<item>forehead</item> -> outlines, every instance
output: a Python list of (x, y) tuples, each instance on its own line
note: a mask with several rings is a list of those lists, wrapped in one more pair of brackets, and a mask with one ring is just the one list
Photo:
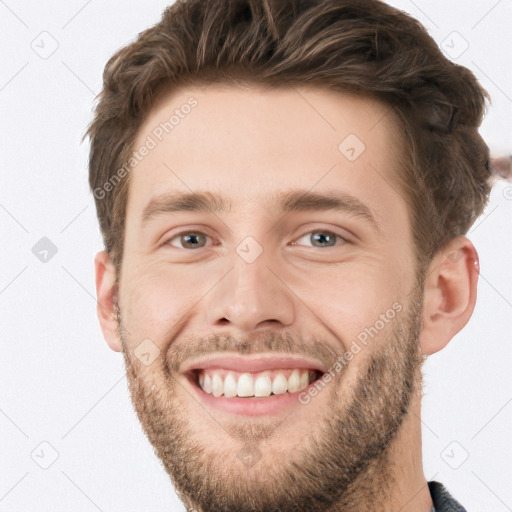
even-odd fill
[[(244, 149), (249, 157), (258, 152), (257, 143), (282, 156), (301, 155), (315, 150), (338, 149), (338, 144), (349, 134), (356, 135), (362, 143), (386, 145), (397, 136), (395, 127), (391, 126), (392, 108), (380, 101), (369, 97), (335, 91), (325, 88), (299, 86), (272, 88), (257, 85), (247, 86), (238, 86), (219, 83), (214, 83), (202, 88), (179, 88), (173, 92), (161, 93), (153, 105), (145, 122), (139, 130), (135, 146), (143, 144), (146, 136), (151, 135), (156, 142), (168, 145), (186, 144), (187, 149), (203, 144), (202, 152), (223, 149), (225, 154)], [(304, 147), (304, 141), (311, 142)]]
[[(271, 89), (258, 86), (245, 87), (220, 84), (211, 84), (204, 88), (183, 88), (159, 96), (137, 134), (133, 150), (140, 152), (146, 146), (145, 156), (136, 162), (130, 175), (129, 213), (136, 209), (140, 214), (149, 200), (160, 193), (172, 191), (190, 192), (207, 190), (217, 192), (231, 199), (231, 204), (258, 209), (278, 192), (296, 189), (324, 192), (335, 190), (349, 193), (374, 204), (379, 216), (379, 202), (397, 202), (396, 167), (395, 159), (398, 149), (398, 137), (390, 107), (374, 99), (325, 89), (306, 87), (286, 87)], [(397, 206), (396, 214), (406, 215), (405, 201)]]

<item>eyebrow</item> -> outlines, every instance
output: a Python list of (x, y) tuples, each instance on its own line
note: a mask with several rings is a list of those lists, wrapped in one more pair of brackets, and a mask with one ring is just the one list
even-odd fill
[[(277, 209), (280, 215), (300, 211), (322, 211), (335, 210), (358, 217), (371, 226), (375, 231), (380, 232), (380, 227), (374, 215), (369, 207), (359, 199), (354, 196), (342, 193), (334, 192), (319, 193), (306, 190), (294, 190), (290, 191), (275, 193), (271, 200), (267, 201), (267, 206), (271, 209)], [(143, 226), (153, 218), (165, 214), (183, 212), (207, 212), (216, 213), (229, 212), (231, 208), (231, 202), (220, 194), (206, 191), (202, 192), (180, 193), (167, 193), (151, 199), (143, 210), (142, 219)]]

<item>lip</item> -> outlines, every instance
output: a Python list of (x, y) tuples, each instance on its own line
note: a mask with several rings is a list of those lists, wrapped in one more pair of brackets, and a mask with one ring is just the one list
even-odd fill
[(265, 397), (250, 397), (246, 398), (236, 397), (227, 398), (223, 396), (217, 397), (203, 391), (197, 382), (197, 374), (199, 370), (217, 368), (243, 372), (254, 372), (290, 368), (317, 370), (322, 373), (326, 372), (322, 364), (317, 361), (285, 355), (259, 355), (255, 357), (229, 356), (211, 356), (198, 359), (190, 363), (180, 373), (184, 374), (191, 388), (194, 395), (208, 409), (212, 411), (219, 411), (231, 414), (247, 416), (269, 416), (283, 413), (290, 408), (302, 405), (299, 399), (300, 395), (308, 392), (309, 388), (315, 385), (315, 381), (300, 391)]
[(228, 355), (218, 356), (209, 356), (194, 360), (183, 369), (180, 373), (186, 373), (199, 370), (219, 368), (240, 372), (256, 372), (268, 370), (287, 369), (309, 369), (319, 371), (324, 374), (327, 370), (323, 364), (318, 361), (286, 355), (281, 355), (269, 354), (249, 357), (247, 356)]

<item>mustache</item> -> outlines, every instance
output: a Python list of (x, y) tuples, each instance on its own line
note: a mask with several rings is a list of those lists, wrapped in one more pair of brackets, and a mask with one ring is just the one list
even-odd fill
[(266, 333), (241, 340), (233, 336), (216, 333), (206, 337), (191, 338), (171, 344), (166, 355), (166, 365), (169, 372), (177, 373), (184, 362), (190, 359), (223, 353), (235, 354), (245, 356), (260, 354), (269, 354), (276, 353), (316, 359), (329, 367), (333, 364), (338, 356), (344, 352), (343, 344), (338, 342), (339, 347), (333, 346), (324, 340), (312, 337), (306, 343), (302, 338), (288, 334)]

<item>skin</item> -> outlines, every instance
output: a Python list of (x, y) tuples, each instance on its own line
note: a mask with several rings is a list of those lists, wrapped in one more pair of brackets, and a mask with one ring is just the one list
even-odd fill
[[(95, 257), (98, 316), (107, 343), (114, 351), (123, 351), (133, 404), (147, 435), (187, 508), (199, 510), (297, 510), (316, 510), (429, 512), (432, 504), (422, 466), (421, 441), (421, 365), (425, 357), (443, 348), (467, 323), (475, 306), (478, 270), (476, 249), (466, 237), (455, 238), (434, 257), (423, 279), (418, 281), (409, 214), (403, 194), (396, 183), (394, 157), (401, 148), (389, 109), (376, 100), (315, 88), (270, 89), (212, 84), (205, 89), (189, 88), (161, 94), (138, 133), (135, 149), (141, 146), (154, 129), (192, 96), (199, 103), (130, 173), (124, 253), (118, 285), (113, 265), (103, 250)], [(209, 353), (243, 354), (294, 354), (314, 358), (331, 368), (336, 357), (350, 349), (352, 341), (397, 302), (402, 308), (308, 404), (295, 406), (289, 415), (250, 418), (207, 409), (193, 398), (181, 369), (192, 357)], [(283, 215), (272, 201), (277, 193), (294, 189), (322, 193), (337, 191), (352, 195), (367, 205), (379, 225), (378, 231), (355, 214), (330, 210), (297, 211)], [(231, 200), (231, 209), (221, 212), (177, 212), (158, 215), (144, 226), (141, 216), (150, 198), (165, 192), (186, 192), (213, 191)], [(356, 134), (366, 147), (357, 159), (349, 161), (337, 147), (350, 134)], [(263, 250), (250, 265), (236, 251), (237, 246), (250, 235)], [(142, 364), (134, 352), (142, 340), (151, 340), (157, 357), (150, 366)], [(344, 237), (330, 247), (315, 246), (310, 236), (312, 231), (332, 232)], [(185, 248), (178, 232), (207, 233), (205, 247)], [(253, 464), (244, 463), (239, 453), (251, 453)]]

